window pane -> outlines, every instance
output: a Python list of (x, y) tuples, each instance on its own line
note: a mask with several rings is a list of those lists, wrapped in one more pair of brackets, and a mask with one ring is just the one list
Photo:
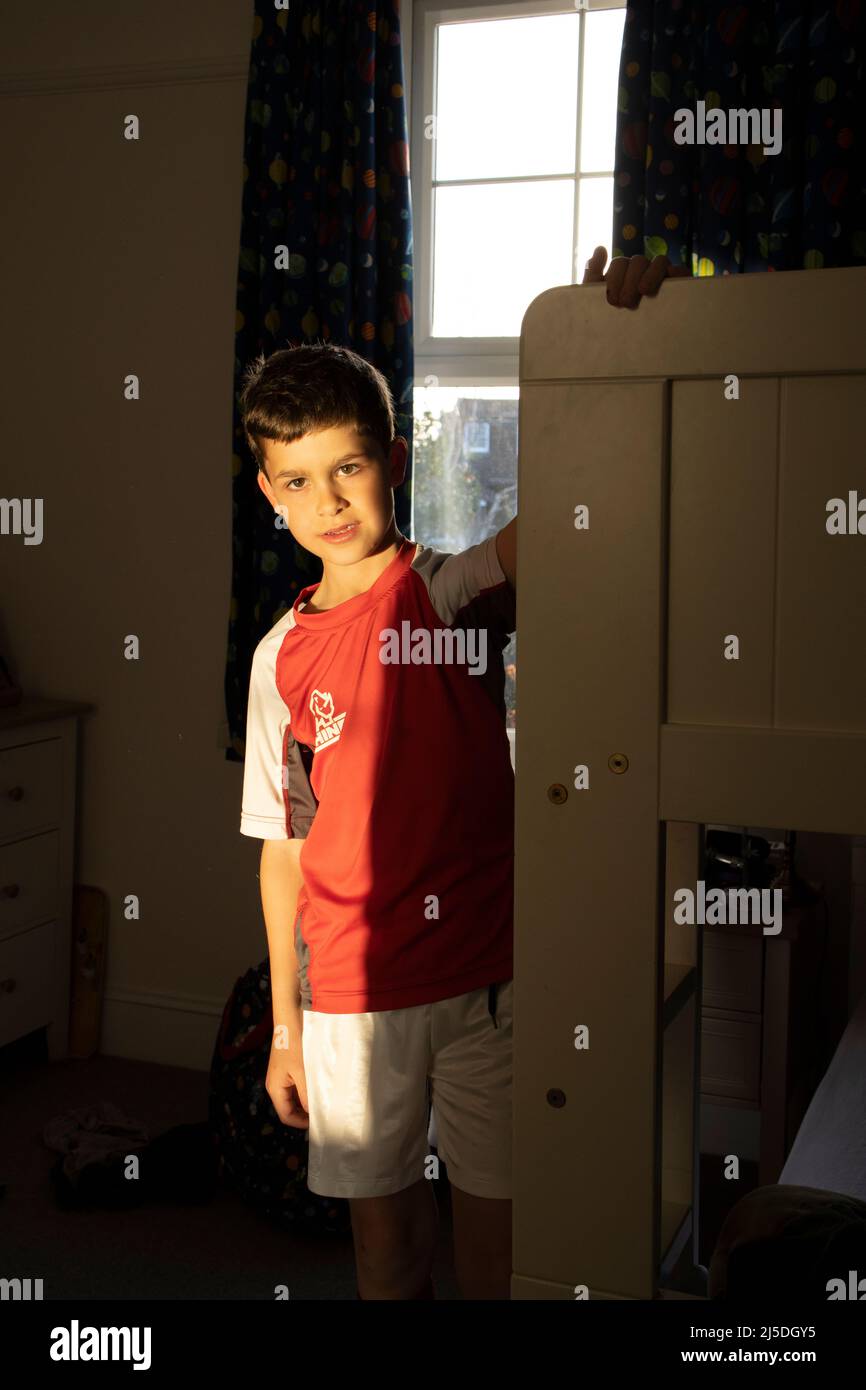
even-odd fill
[(613, 178), (583, 178), (580, 183), (579, 222), (576, 267), (576, 281), (582, 281), (586, 263), (597, 245), (603, 245), (610, 255), (612, 246), (613, 202)]
[(555, 285), (572, 283), (573, 180), (544, 181), (436, 188), (433, 280), (433, 336), (517, 336), (526, 307), (543, 290)]
[[(518, 387), (450, 387), (414, 388), (413, 487), (413, 523), (411, 539), (446, 553), (457, 553), (485, 539), (506, 525), (517, 512), (517, 457)], [(512, 637), (505, 651), (507, 728), (515, 729), (516, 637)]]
[(438, 25), (436, 112), (435, 179), (459, 179), (573, 172), (575, 165), (579, 22), (576, 14)]
[(614, 167), (616, 122), (619, 79), (619, 64), (625, 15), (625, 9), (589, 12), (585, 15), (585, 48), (581, 119), (581, 141), (580, 164), (581, 172), (612, 171)]

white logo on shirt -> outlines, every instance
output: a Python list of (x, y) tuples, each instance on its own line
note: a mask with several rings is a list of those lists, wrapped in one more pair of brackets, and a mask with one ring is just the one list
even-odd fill
[(333, 697), (330, 693), (313, 690), (308, 707), (316, 720), (316, 734), (314, 754), (338, 740), (340, 736), (346, 712), (334, 715)]

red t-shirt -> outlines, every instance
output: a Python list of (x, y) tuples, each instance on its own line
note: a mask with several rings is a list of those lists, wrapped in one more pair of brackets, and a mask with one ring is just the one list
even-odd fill
[(319, 585), (308, 585), (255, 650), (249, 692), (241, 833), (261, 838), (304, 838), (300, 861), (303, 878), (294, 928), (302, 1007), (331, 1014), (406, 1008), (454, 996), (512, 977), (514, 778), (505, 723), (503, 649), (515, 627), (515, 594), (502, 572), (493, 537), (457, 555), (446, 554), (403, 539), (396, 556), (368, 590), (321, 614), (302, 611)]

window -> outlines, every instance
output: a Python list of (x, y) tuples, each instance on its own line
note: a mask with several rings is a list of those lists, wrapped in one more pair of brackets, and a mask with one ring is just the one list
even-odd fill
[[(415, 402), (413, 536), (438, 549), (458, 551), (487, 537), (509, 521), (516, 507), (519, 333), (528, 303), (548, 287), (581, 280), (585, 262), (597, 244), (611, 247), (614, 154), (619, 64), (625, 4), (591, 0), (453, 3), (414, 0), (407, 74), (411, 74), (410, 138), (415, 260)], [(514, 642), (505, 655), (509, 684), (509, 727), (513, 727)]]

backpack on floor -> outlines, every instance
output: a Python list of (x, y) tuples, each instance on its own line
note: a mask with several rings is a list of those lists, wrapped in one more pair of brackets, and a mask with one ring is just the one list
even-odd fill
[(343, 1234), (351, 1229), (348, 1201), (344, 1198), (327, 1197), (310, 1192), (307, 1185), (308, 1131), (282, 1125), (265, 1088), (273, 1029), (269, 963), (268, 959), (238, 979), (225, 1007), (211, 1063), (209, 1091), (209, 1118), (219, 1178), (276, 1224), (297, 1230)]

